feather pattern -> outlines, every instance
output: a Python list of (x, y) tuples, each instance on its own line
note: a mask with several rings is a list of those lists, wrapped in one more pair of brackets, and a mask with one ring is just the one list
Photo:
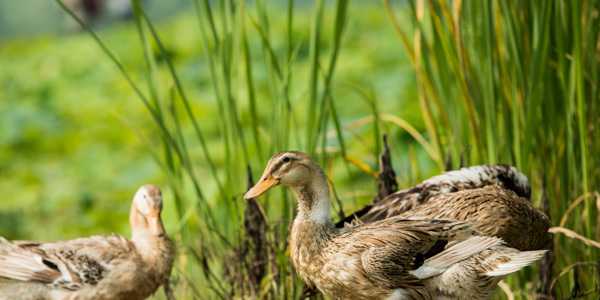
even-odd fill
[(426, 279), (440, 274), (446, 271), (450, 267), (468, 258), (473, 255), (495, 246), (502, 244), (502, 240), (497, 238), (491, 237), (475, 236), (464, 241), (459, 242), (449, 247), (442, 252), (426, 260), (423, 265), (417, 269), (409, 272), (420, 279)]
[[(345, 229), (333, 229), (309, 220), (294, 223), (290, 244), (291, 255), (297, 272), (307, 282), (315, 286), (327, 295), (337, 299), (382, 299), (389, 296), (397, 289), (402, 289), (403, 293), (410, 296), (405, 299), (433, 299), (431, 293), (426, 289), (424, 281), (414, 273), (421, 268), (435, 267), (437, 272), (429, 277), (442, 273), (451, 266), (499, 242), (497, 238), (471, 236), (475, 234), (467, 223), (442, 220), (429, 220), (390, 218), (385, 220)], [(455, 245), (426, 260), (424, 264), (413, 258), (428, 252), (440, 240), (457, 242)]]
[(7, 248), (6, 252), (0, 249), (0, 276), (23, 281), (36, 281), (60, 288), (75, 290), (87, 285), (95, 285), (117, 264), (124, 259), (139, 259), (135, 246), (132, 242), (120, 236), (114, 235), (110, 236), (95, 236), (67, 241), (51, 243), (22, 243), (18, 245), (12, 245), (4, 239), (0, 242), (1, 248)]
[(448, 194), (460, 191), (476, 189), (482, 188), (487, 186), (496, 185), (508, 190), (512, 191), (518, 196), (529, 200), (531, 193), (531, 189), (527, 177), (512, 166), (500, 165), (481, 165), (445, 172), (447, 173), (432, 177), (413, 187), (399, 191), (389, 195), (375, 205), (365, 207), (350, 216), (343, 221), (349, 222), (355, 219), (360, 219), (364, 221), (372, 221), (400, 214), (426, 202), (431, 198), (439, 195)]
[(532, 205), (530, 199), (530, 189), (527, 178), (515, 168), (502, 165), (484, 165), (450, 171), (438, 176), (433, 177), (410, 189), (403, 190), (390, 195), (374, 205), (366, 207), (345, 219), (342, 223), (367, 223), (395, 216), (450, 219), (455, 220), (467, 221), (473, 225), (474, 229), (485, 235), (500, 237), (511, 247), (524, 251), (544, 249), (548, 247), (552, 237), (547, 231), (550, 225), (548, 217)]
[(506, 276), (523, 268), (542, 258), (547, 250), (527, 251), (521, 251), (500, 245), (491, 247), (472, 256), (458, 264), (450, 267), (443, 273), (426, 281), (426, 285), (433, 295), (435, 299), (490, 299), (500, 280)]
[[(441, 297), (456, 299), (466, 294), (462, 287), (449, 284), (441, 279), (448, 280), (448, 273), (462, 276), (472, 284), (478, 284), (477, 277), (485, 277), (493, 285), (498, 277), (485, 275), (494, 268), (481, 268), (480, 261), (492, 261), (500, 253), (519, 253), (519, 251), (505, 246), (500, 238), (479, 236), (470, 224), (455, 218), (435, 218), (425, 214), (418, 214), (393, 216), (384, 210), (397, 207), (385, 207), (373, 218), (355, 221), (351, 226), (335, 227), (329, 219), (329, 194), (327, 180), (321, 169), (305, 154), (298, 152), (282, 152), (272, 157), (258, 183), (247, 192), (245, 197), (252, 198), (259, 196), (274, 185), (282, 184), (292, 189), (298, 201), (298, 214), (292, 226), (289, 243), (292, 261), (300, 277), (310, 286), (314, 286), (326, 295), (334, 299), (437, 299)], [(416, 191), (412, 193), (419, 207), (429, 201), (424, 199), (445, 195), (453, 190), (475, 190), (490, 185), (502, 187), (498, 168), (478, 168), (424, 182), (419, 188), (429, 190), (427, 197), (420, 197)], [(535, 260), (534, 254), (532, 260), (515, 263), (498, 264), (500, 269), (515, 271)], [(513, 168), (502, 169), (513, 177), (518, 190), (524, 190), (526, 179), (519, 177)], [(518, 256), (514, 256), (514, 262), (520, 262)], [(472, 274), (463, 270), (473, 268)], [(494, 288), (486, 285), (487, 291)], [(512, 270), (506, 266), (516, 266)], [(400, 212), (413, 212), (407, 209)]]
[[(0, 277), (11, 278), (24, 281), (31, 280), (47, 283), (51, 283), (63, 276), (55, 264), (48, 261), (44, 262), (44, 258), (39, 255), (28, 251), (12, 244), (4, 238), (0, 237)], [(49, 267), (50, 263), (53, 268)]]
[[(0, 296), (17, 292), (29, 286), (32, 294), (25, 293), (22, 297), (36, 299), (144, 299), (150, 295), (168, 279), (173, 261), (174, 247), (171, 241), (164, 233), (160, 219), (160, 206), (155, 207), (157, 211), (150, 210), (149, 214), (142, 216), (134, 200), (131, 213), (132, 229), (134, 237), (130, 240), (118, 235), (94, 236), (65, 241), (43, 243), (26, 241), (10, 242), (0, 236), (0, 278), (4, 278), (0, 288)], [(145, 195), (144, 201), (160, 201), (160, 192), (156, 192), (156, 187), (147, 185), (141, 188), (136, 195), (138, 199)], [(148, 224), (155, 224), (154, 228)]]

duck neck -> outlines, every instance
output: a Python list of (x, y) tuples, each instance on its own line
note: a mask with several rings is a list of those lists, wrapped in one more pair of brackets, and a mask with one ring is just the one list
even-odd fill
[(132, 240), (140, 240), (149, 239), (155, 237), (163, 237), (166, 233), (160, 216), (160, 212), (152, 212), (147, 215), (144, 215), (138, 211), (135, 206), (132, 205), (130, 212), (130, 225), (132, 229)]
[(293, 187), (298, 203), (298, 211), (297, 220), (313, 222), (313, 223), (323, 225), (331, 225), (330, 210), (329, 187), (325, 176), (319, 169), (319, 172), (313, 176), (311, 181), (304, 185)]
[(131, 207), (130, 223), (132, 230), (132, 241), (143, 260), (149, 265), (157, 269), (157, 273), (169, 272), (172, 263), (173, 249), (171, 241), (167, 236), (160, 215), (158, 214), (147, 216), (142, 215), (135, 207)]
[(289, 241), (290, 245), (290, 254), (294, 267), (302, 279), (309, 284), (313, 284), (313, 276), (323, 266), (323, 250), (327, 245), (332, 236), (335, 235), (335, 228), (332, 223), (330, 217), (330, 209), (329, 190), (326, 178), (320, 171), (317, 175), (313, 176), (311, 182), (301, 186), (292, 187), (297, 198), (298, 206), (298, 213), (293, 224)]

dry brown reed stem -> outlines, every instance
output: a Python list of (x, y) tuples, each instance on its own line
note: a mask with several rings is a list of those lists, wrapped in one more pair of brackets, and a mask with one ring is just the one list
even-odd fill
[[(600, 240), (600, 213), (599, 213), (598, 213), (596, 217), (596, 239), (599, 240)], [(600, 212), (600, 194), (596, 193), (596, 207), (597, 211)], [(600, 40), (599, 43), (600, 45)]]
[[(442, 165), (442, 159), (435, 149), (417, 129), (406, 120), (396, 115), (387, 113), (381, 113), (376, 116), (381, 121), (390, 123), (400, 128), (408, 133), (427, 153), (431, 159), (435, 161), (438, 165)], [(347, 130), (353, 130), (370, 124), (374, 122), (376, 118), (370, 115), (358, 119), (347, 124), (343, 128)], [(361, 163), (356, 163), (350, 160), (350, 162), (355, 164), (359, 169), (364, 170), (366, 167)], [(335, 133), (334, 129), (327, 132), (327, 136), (333, 136)], [(372, 174), (370, 169), (364, 173)]]
[[(245, 266), (252, 293), (255, 295), (259, 292), (261, 282), (266, 273), (269, 260), (268, 242), (266, 237), (267, 223), (265, 215), (259, 203), (253, 198), (247, 200), (247, 204), (244, 213), (244, 226), (245, 234), (242, 246), (242, 251), (245, 255)], [(254, 184), (250, 167), (248, 165), (247, 172), (248, 188), (252, 187)]]
[(169, 281), (167, 280), (168, 281), (163, 284), (163, 289), (165, 296), (167, 300), (173, 300), (177, 299), (175, 297)]
[(571, 203), (565, 212), (562, 217), (559, 225), (560, 227), (564, 227), (566, 223), (571, 212), (580, 204), (593, 195), (596, 199), (596, 204), (600, 209), (600, 193), (596, 192), (590, 192), (579, 196), (573, 201)]
[(384, 147), (383, 151), (380, 156), (379, 163), (380, 170), (377, 181), (378, 189), (377, 195), (372, 202), (375, 203), (379, 201), (398, 190), (398, 184), (396, 180), (396, 175), (393, 169), (391, 161), (391, 155), (387, 139), (387, 135), (383, 135), (383, 143)]
[[(554, 299), (555, 297), (552, 290), (550, 286), (553, 274), (555, 260), (554, 255), (554, 243), (552, 239), (547, 247), (549, 251), (545, 254), (543, 259), (540, 264), (539, 278), (540, 282), (537, 295), (536, 294), (537, 299)], [(542, 195), (541, 199), (542, 207), (543, 212), (550, 218), (550, 205), (547, 193), (546, 177), (542, 177)], [(545, 170), (542, 172), (545, 173)]]
[(551, 227), (548, 231), (555, 234), (560, 233), (570, 238), (579, 240), (580, 241), (584, 243), (585, 245), (593, 247), (598, 248), (600, 249), (600, 242), (592, 240), (592, 239), (585, 238), (584, 236), (580, 235), (574, 231), (563, 227)]
[(585, 261), (583, 262), (577, 262), (567, 266), (567, 267), (563, 268), (559, 273), (553, 280), (550, 286), (551, 286), (552, 291), (553, 290), (558, 280), (563, 276), (571, 271), (572, 269), (585, 266), (590, 266), (595, 267), (600, 270), (600, 262), (596, 261)]
[(510, 288), (510, 286), (506, 283), (504, 281), (500, 281), (498, 284), (498, 285), (502, 291), (503, 291), (506, 296), (508, 300), (514, 300), (515, 298), (514, 294)]

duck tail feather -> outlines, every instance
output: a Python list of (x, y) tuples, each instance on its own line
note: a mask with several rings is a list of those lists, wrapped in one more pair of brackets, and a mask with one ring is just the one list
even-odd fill
[(504, 276), (520, 270), (521, 269), (529, 265), (542, 258), (548, 250), (539, 250), (535, 251), (530, 251), (516, 252), (507, 256), (510, 260), (501, 263), (497, 265), (491, 270), (483, 274), (487, 276), (494, 277)]
[(60, 272), (48, 267), (48, 265), (44, 263), (44, 259), (39, 255), (21, 248), (13, 244), (0, 236), (0, 277), (23, 281), (33, 281), (50, 282), (57, 277), (60, 276)]
[(462, 261), (486, 249), (503, 244), (502, 240), (496, 237), (474, 236), (462, 241), (454, 244), (438, 254), (426, 260), (423, 265), (417, 269), (409, 272), (418, 278), (423, 279), (435, 276), (441, 274), (453, 265)]

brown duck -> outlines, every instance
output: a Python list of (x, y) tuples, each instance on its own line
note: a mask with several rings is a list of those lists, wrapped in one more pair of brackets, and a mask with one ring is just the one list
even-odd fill
[(159, 188), (153, 185), (145, 185), (138, 190), (134, 197), (130, 215), (130, 222), (133, 238), (129, 239), (117, 235), (103, 236), (95, 236), (66, 241), (41, 243), (35, 242), (10, 242), (0, 237), (0, 299), (15, 299), (17, 294), (19, 299), (145, 299), (154, 293), (160, 285), (167, 282), (173, 263), (175, 246), (167, 236), (161, 219), (162, 197)]
[(447, 172), (429, 179), (412, 188), (399, 191), (388, 196), (375, 204), (367, 206), (348, 217), (342, 223), (355, 221), (368, 223), (394, 216), (418, 216), (428, 218), (441, 218), (466, 221), (473, 225), (474, 229), (485, 235), (500, 237), (511, 247), (524, 251), (546, 249), (550, 246), (552, 237), (548, 230), (550, 223), (548, 217), (532, 205), (530, 198), (531, 190), (526, 176), (513, 167), (502, 165), (481, 165)]
[[(443, 219), (393, 217), (338, 229), (331, 223), (329, 192), (327, 180), (321, 169), (306, 155), (300, 152), (285, 152), (274, 155), (269, 162), (259, 182), (246, 193), (245, 198), (256, 198), (279, 183), (292, 189), (298, 201), (298, 213), (292, 225), (290, 240), (290, 254), (296, 270), (306, 283), (317, 288), (326, 295), (335, 299), (451, 299), (463, 298), (486, 299), (502, 277), (516, 271), (540, 258), (545, 251), (533, 251), (523, 252), (504, 246), (500, 238), (476, 236), (468, 223)], [(477, 282), (476, 278), (486, 278)]]

